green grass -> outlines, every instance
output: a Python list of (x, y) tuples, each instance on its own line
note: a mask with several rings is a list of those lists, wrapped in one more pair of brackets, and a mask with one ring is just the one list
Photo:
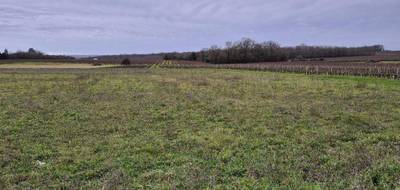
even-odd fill
[(206, 69), (186, 69), (182, 70), (168, 69), (144, 70), (125, 69), (122, 73), (104, 70), (77, 73), (50, 74), (38, 73), (0, 74), (0, 189), (36, 189), (122, 189), (312, 189), (394, 189), (400, 187), (400, 81), (369, 78), (329, 76), (310, 76), (298, 74)]
[(0, 69), (33, 69), (37, 68), (46, 69), (53, 69), (51, 68), (58, 69), (69, 69), (67, 68), (86, 69), (100, 68), (109, 67), (115, 67), (115, 65), (107, 64), (103, 64), (96, 66), (92, 64), (84, 63), (64, 63), (40, 62), (19, 62), (17, 63), (0, 63)]

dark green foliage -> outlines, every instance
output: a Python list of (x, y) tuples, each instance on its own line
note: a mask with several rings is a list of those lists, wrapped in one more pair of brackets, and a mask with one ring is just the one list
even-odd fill
[(7, 49), (6, 49), (1, 53), (0, 54), (0, 59), (8, 59), (9, 58), (9, 54)]
[[(183, 53), (174, 52), (170, 53), (166, 53), (163, 55), (163, 59), (166, 60), (182, 60), (193, 61), (197, 61), (198, 59), (198, 54), (200, 53), (192, 52), (185, 52)], [(199, 61), (201, 61), (200, 59)]]
[(195, 52), (192, 52), (190, 58), (190, 60), (195, 61), (197, 60), (197, 56)]
[(131, 65), (131, 61), (128, 59), (123, 59), (121, 63), (121, 65), (126, 66), (127, 66)]
[(70, 60), (75, 58), (67, 56), (59, 55), (47, 55), (42, 52), (39, 51), (32, 48), (29, 48), (27, 52), (21, 51), (20, 51), (13, 53), (9, 53), (7, 49), (5, 49), (3, 53), (0, 53), (0, 59), (61, 59)]

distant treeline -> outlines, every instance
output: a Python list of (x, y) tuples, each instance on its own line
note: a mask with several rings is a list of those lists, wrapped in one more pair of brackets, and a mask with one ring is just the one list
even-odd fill
[(281, 47), (278, 43), (271, 41), (259, 43), (249, 38), (244, 38), (240, 41), (236, 42), (227, 42), (225, 47), (212, 46), (211, 48), (203, 50), (199, 52), (171, 53), (164, 54), (164, 59), (168, 60), (172, 59), (177, 60), (188, 60), (208, 62), (217, 64), (226, 63), (239, 63), (262, 62), (273, 62), (293, 60), (321, 59), (325, 58), (334, 57), (365, 56), (374, 55), (378, 52), (384, 51), (384, 47), (381, 45), (358, 47), (340, 47), (318, 46), (312, 46), (302, 45), (294, 47)]
[(95, 59), (98, 60), (105, 60), (113, 62), (114, 61), (121, 61), (125, 59), (142, 60), (150, 59), (148, 60), (162, 59), (164, 54), (162, 53), (156, 53), (158, 54), (152, 53), (154, 54), (129, 54), (111, 55), (106, 55), (92, 56), (82, 59), (91, 60)]
[(48, 55), (41, 52), (32, 48), (31, 48), (27, 50), (29, 51), (23, 52), (25, 51), (18, 51), (14, 53), (9, 53), (7, 49), (6, 49), (1, 53), (0, 54), (0, 59), (74, 59), (73, 57), (60, 55)]

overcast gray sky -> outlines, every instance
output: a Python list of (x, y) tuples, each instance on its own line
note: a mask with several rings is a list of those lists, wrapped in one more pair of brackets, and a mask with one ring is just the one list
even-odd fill
[(285, 46), (297, 45), (303, 43), (310, 45), (326, 45), (353, 46), (379, 44), (383, 44), (387, 49), (400, 50), (400, 0), (0, 0), (0, 48), (7, 48), (12, 51), (19, 50), (24, 50), (30, 47), (50, 53), (75, 54), (109, 54), (199, 50), (214, 44), (222, 45), (227, 41), (234, 41), (246, 36), (259, 41), (274, 40)]

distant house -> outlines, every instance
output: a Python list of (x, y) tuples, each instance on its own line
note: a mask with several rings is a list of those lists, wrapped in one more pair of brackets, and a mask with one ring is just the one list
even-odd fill
[(98, 58), (93, 58), (93, 61), (98, 61)]

